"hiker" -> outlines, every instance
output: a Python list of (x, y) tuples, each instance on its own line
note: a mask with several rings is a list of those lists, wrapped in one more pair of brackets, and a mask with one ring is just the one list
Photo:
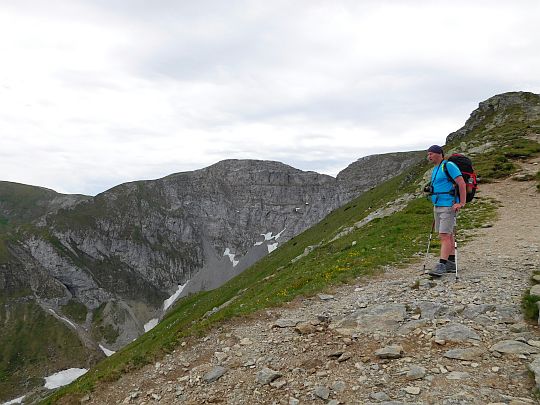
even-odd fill
[[(444, 152), (441, 146), (435, 145), (431, 145), (427, 151), (427, 159), (435, 165), (435, 167), (432, 172), (431, 179), (431, 200), (434, 206), (434, 217), (435, 231), (439, 233), (441, 244), (440, 259), (434, 269), (428, 272), (430, 275), (439, 277), (447, 272), (456, 271), (455, 259), (454, 230), (456, 222), (456, 216), (459, 210), (465, 206), (466, 196), (466, 185), (461, 172), (455, 164), (444, 159)], [(454, 185), (448, 176), (454, 179), (458, 190), (455, 190)]]

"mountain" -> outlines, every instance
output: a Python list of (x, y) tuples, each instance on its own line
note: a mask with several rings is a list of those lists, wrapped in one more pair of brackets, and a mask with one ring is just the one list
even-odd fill
[[(419, 161), (400, 174), (368, 190), (334, 210), (313, 226), (283, 242), (272, 252), (220, 287), (210, 291), (195, 293), (179, 299), (156, 327), (127, 346), (120, 352), (102, 361), (79, 380), (48, 398), (44, 403), (85, 399), (87, 393), (97, 390), (104, 384), (145, 365), (157, 361), (167, 354), (167, 359), (182, 363), (179, 353), (211, 328), (215, 330), (234, 317), (240, 319), (246, 316), (255, 319), (271, 316), (270, 308), (288, 303), (299, 297), (302, 302), (318, 292), (349, 282), (368, 282), (369, 276), (390, 265), (401, 266), (422, 257), (431, 220), (431, 205), (423, 198), (421, 192), (431, 168), (426, 161)], [(460, 231), (469, 239), (469, 230), (485, 225), (495, 214), (497, 202), (482, 197), (482, 184), (513, 175), (519, 170), (518, 164), (522, 160), (540, 156), (540, 95), (518, 92), (498, 95), (482, 103), (471, 115), (464, 128), (449, 135), (445, 149), (447, 153), (460, 152), (472, 156), (482, 182), (476, 201), (460, 214)], [(385, 174), (374, 171), (378, 178), (384, 178)], [(283, 229), (278, 226), (269, 237)]]
[(174, 174), (158, 180), (133, 182), (120, 185), (93, 197), (78, 195), (63, 195), (48, 189), (0, 181), (0, 304), (0, 321), (4, 328), (0, 340), (0, 398), (7, 398), (42, 384), (42, 377), (69, 366), (87, 368), (112, 351), (119, 350), (155, 325), (175, 298), (215, 288), (239, 274), (276, 248), (318, 222), (328, 214), (361, 193), (398, 174), (423, 158), (423, 152), (398, 153), (359, 159), (335, 178), (313, 172), (305, 172), (278, 162), (246, 160), (226, 160), (200, 170)]

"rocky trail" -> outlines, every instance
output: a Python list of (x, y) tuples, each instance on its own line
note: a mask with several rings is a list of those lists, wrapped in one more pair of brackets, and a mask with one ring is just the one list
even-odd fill
[[(459, 249), (460, 277), (457, 281), (452, 273), (434, 281), (420, 274), (422, 262), (400, 268), (389, 268), (375, 278), (359, 278), (356, 282), (308, 299), (297, 299), (286, 307), (268, 310), (241, 321), (233, 321), (214, 329), (204, 338), (187, 341), (159, 362), (127, 375), (81, 399), (85, 404), (193, 404), (216, 403), (239, 404), (508, 404), (514, 405), (539, 403), (533, 393), (536, 383), (528, 367), (536, 368), (540, 383), (540, 360), (535, 361), (535, 356), (540, 355), (540, 332), (537, 325), (525, 322), (520, 308), (522, 295), (530, 287), (533, 270), (540, 270), (540, 199), (533, 182), (508, 180), (482, 186), (480, 195), (494, 198), (501, 203), (498, 218), (491, 227), (476, 230), (474, 239)], [(538, 171), (538, 162), (525, 165), (524, 170)], [(430, 267), (437, 260), (434, 256), (429, 262)]]

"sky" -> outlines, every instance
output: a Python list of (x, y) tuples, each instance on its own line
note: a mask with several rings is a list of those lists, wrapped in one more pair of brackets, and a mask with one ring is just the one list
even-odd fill
[(43, 186), (64, 193), (96, 194), (127, 181), (159, 178), (172, 173), (199, 169), (224, 159), (254, 159), (277, 160), (297, 168), (334, 175), (362, 156), (378, 153), (426, 149), (430, 144), (443, 144), (447, 135), (461, 127), (480, 101), (507, 91), (540, 92), (540, 4), (538, 0), (503, 1), (351, 0), (241, 1), (123, 0), (0, 0), (0, 180)]

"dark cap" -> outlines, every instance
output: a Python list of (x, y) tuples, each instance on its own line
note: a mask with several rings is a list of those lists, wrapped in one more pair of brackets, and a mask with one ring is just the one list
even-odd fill
[(429, 147), (427, 151), (430, 152), (443, 155), (444, 153), (442, 147), (441, 147), (437, 145), (433, 145)]

